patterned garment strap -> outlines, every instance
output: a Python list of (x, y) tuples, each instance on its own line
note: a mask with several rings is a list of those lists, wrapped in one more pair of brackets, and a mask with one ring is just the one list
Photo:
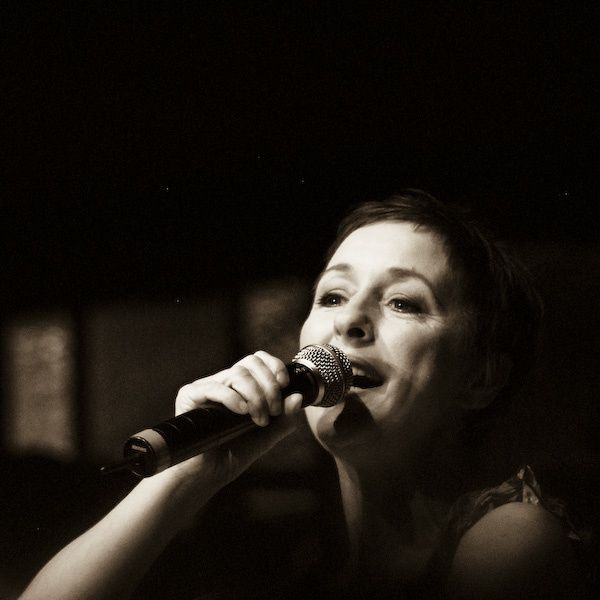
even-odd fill
[(502, 505), (513, 502), (521, 502), (540, 506), (552, 513), (563, 523), (568, 537), (575, 541), (584, 543), (588, 542), (589, 534), (584, 528), (576, 527), (568, 513), (566, 505), (563, 501), (557, 498), (544, 496), (532, 468), (528, 464), (519, 470), (517, 474), (497, 486), (463, 495), (454, 505), (449, 516), (448, 527), (453, 538), (458, 541), (467, 530), (489, 512)]

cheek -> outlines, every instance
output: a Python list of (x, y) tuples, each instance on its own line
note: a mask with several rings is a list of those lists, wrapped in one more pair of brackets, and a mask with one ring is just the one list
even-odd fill
[(395, 339), (391, 353), (396, 356), (396, 378), (390, 391), (390, 396), (419, 397), (424, 395), (430, 398), (437, 397), (442, 401), (446, 397), (454, 395), (461, 370), (461, 365), (463, 358), (452, 332), (441, 330), (425, 331), (417, 331), (407, 332), (400, 338)]
[(306, 320), (301, 329), (299, 339), (299, 347), (302, 348), (306, 346), (307, 344), (306, 340), (309, 336), (308, 331), (309, 331), (308, 320), (307, 322)]
[(302, 327), (300, 333), (300, 346), (301, 348), (310, 344), (318, 343), (322, 343), (327, 340), (322, 339), (326, 328), (324, 324), (311, 313), (307, 318)]

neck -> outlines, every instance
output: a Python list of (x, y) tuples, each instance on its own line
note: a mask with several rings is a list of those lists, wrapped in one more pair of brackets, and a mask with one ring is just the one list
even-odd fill
[(466, 467), (457, 449), (445, 447), (445, 460), (440, 464), (439, 455), (428, 457), (422, 456), (412, 461), (407, 460), (403, 465), (412, 464), (394, 472), (389, 471), (390, 461), (380, 461), (386, 468), (380, 468), (373, 462), (354, 461), (347, 457), (335, 457), (340, 484), (340, 488), (350, 548), (348, 568), (353, 577), (385, 579), (393, 586), (416, 580), (424, 571), (439, 541), (439, 537), (452, 502), (464, 491), (460, 475)]
[(379, 569), (386, 563), (392, 570), (398, 567), (394, 559), (399, 558), (404, 564), (403, 570), (414, 570), (416, 565), (410, 565), (409, 554), (421, 554), (432, 546), (439, 528), (440, 511), (443, 519), (447, 508), (443, 503), (430, 502), (411, 482), (397, 478), (388, 478), (382, 487), (382, 480), (374, 480), (372, 472), (367, 473), (346, 462), (336, 460), (350, 548), (350, 562), (354, 568), (375, 567)]

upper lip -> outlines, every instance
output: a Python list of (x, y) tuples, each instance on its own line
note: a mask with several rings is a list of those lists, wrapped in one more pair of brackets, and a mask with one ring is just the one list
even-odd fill
[(359, 384), (358, 387), (375, 387), (380, 385), (384, 382), (382, 376), (373, 365), (362, 359), (356, 357), (348, 356), (352, 366), (353, 380), (354, 385)]

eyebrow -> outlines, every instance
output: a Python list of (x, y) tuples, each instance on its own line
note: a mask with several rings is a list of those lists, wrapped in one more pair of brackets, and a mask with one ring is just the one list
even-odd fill
[[(417, 279), (421, 281), (427, 286), (439, 307), (443, 307), (444, 305), (437, 293), (434, 284), (428, 278), (418, 271), (411, 269), (400, 267), (391, 267), (386, 270), (386, 273), (397, 279), (403, 280), (410, 279)], [(339, 263), (331, 266), (323, 270), (317, 278), (314, 287), (315, 291), (320, 282), (325, 275), (331, 272), (339, 272), (343, 274), (349, 274), (355, 270), (349, 263)]]

